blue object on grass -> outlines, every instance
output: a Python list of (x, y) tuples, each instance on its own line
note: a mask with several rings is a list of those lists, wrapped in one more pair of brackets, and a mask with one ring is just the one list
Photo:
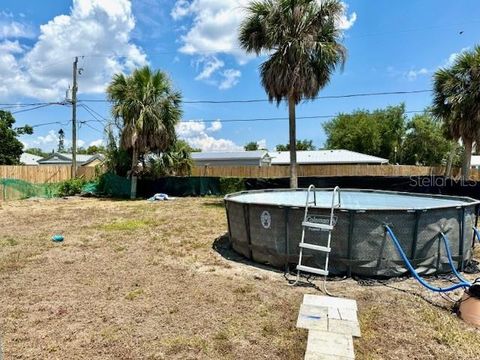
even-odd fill
[(64, 239), (63, 235), (57, 234), (53, 236), (52, 237), (52, 241), (57, 242), (62, 242)]

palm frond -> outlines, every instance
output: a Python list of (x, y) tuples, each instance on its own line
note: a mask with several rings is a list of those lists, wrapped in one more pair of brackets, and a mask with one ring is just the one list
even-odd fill
[(341, 43), (342, 33), (338, 26), (340, 17), (345, 11), (344, 5), (338, 0), (266, 0), (253, 2), (246, 8), (247, 14), (246, 18), (242, 23), (239, 30), (239, 42), (246, 52), (259, 54), (263, 52), (270, 54), (269, 58), (260, 67), (262, 83), (270, 100), (279, 102), (293, 95), (297, 104), (303, 99), (313, 99), (323, 87), (327, 85), (334, 71), (338, 69), (343, 69), (347, 54), (345, 47)]

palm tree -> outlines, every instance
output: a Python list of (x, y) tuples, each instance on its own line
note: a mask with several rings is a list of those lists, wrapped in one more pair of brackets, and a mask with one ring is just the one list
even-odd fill
[(149, 159), (149, 164), (148, 166), (152, 175), (156, 177), (165, 176), (189, 176), (194, 165), (191, 155), (192, 149), (188, 143), (183, 140), (177, 140), (167, 151)]
[(149, 152), (162, 152), (168, 149), (176, 140), (175, 127), (182, 115), (181, 104), (181, 94), (173, 89), (171, 83), (166, 74), (159, 70), (153, 71), (147, 66), (134, 70), (131, 75), (115, 74), (107, 89), (108, 100), (112, 101), (112, 114), (116, 121), (120, 121), (121, 132), (120, 147), (132, 152), (132, 160), (130, 174), (132, 179), (131, 198), (136, 198), (136, 180), (138, 173), (139, 158)]
[(434, 95), (432, 111), (435, 116), (443, 121), (453, 139), (457, 141), (461, 139), (465, 149), (465, 155), (462, 168), (462, 177), (468, 180), (471, 164), (471, 157), (473, 145), (476, 141), (480, 140), (480, 46), (476, 46), (473, 50), (464, 52), (458, 56), (452, 66), (448, 68), (441, 68), (434, 75), (434, 84), (433, 91)]
[(247, 8), (247, 16), (240, 26), (239, 35), (240, 46), (250, 53), (254, 53), (258, 56), (262, 53), (270, 54), (268, 58), (260, 67), (261, 80), (270, 101), (276, 101), (278, 106), (282, 100), (288, 101), (289, 111), (290, 177), (290, 186), (295, 189), (298, 185), (296, 163), (296, 105), (303, 99), (312, 99), (316, 97), (320, 89), (327, 85), (332, 74), (339, 66), (343, 67), (346, 57), (346, 50), (340, 42), (342, 33), (338, 26), (340, 17), (344, 11), (344, 6), (339, 0), (263, 0), (252, 2)]

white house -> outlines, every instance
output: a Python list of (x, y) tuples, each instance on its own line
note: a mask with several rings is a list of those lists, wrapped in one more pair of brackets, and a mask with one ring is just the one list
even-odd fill
[[(72, 154), (68, 153), (53, 153), (37, 161), (39, 165), (72, 165)], [(88, 155), (82, 154), (77, 154), (76, 157), (77, 166), (95, 166), (99, 164), (104, 160), (104, 156), (101, 154)]]
[(471, 158), (471, 167), (475, 169), (480, 169), (480, 155), (472, 155)]
[(35, 166), (39, 166), (38, 161), (42, 159), (42, 157), (40, 156), (35, 155), (27, 153), (22, 153), (20, 157), (20, 162), (22, 165)]
[[(195, 166), (207, 166), (211, 167), (220, 166), (257, 166), (286, 165), (290, 165), (290, 155), (289, 151), (273, 152), (264, 151), (248, 151), (226, 152), (195, 152), (191, 154), (194, 162)], [(388, 159), (381, 158), (348, 150), (318, 150), (316, 151), (297, 151), (297, 163), (301, 165), (347, 164), (388, 164)]]
[(197, 166), (207, 166), (211, 167), (218, 166), (270, 166), (270, 157), (267, 151), (238, 151), (236, 152), (193, 152), (191, 155), (196, 167)]

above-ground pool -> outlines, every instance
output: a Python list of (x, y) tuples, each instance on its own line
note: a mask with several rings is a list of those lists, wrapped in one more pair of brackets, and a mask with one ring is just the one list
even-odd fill
[[(473, 233), (479, 201), (472, 198), (392, 192), (388, 191), (340, 189), (341, 207), (335, 210), (335, 225), (333, 229), (329, 270), (334, 275), (354, 275), (378, 277), (400, 276), (408, 271), (390, 238), (386, 234), (384, 225), (388, 224), (395, 233), (405, 252), (420, 274), (447, 273), (450, 269), (445, 250), (442, 246), (440, 232), (446, 233), (454, 262), (461, 269), (471, 260)], [(226, 195), (225, 200), (230, 241), (234, 250), (255, 261), (278, 267), (297, 264), (307, 193), (306, 189), (246, 191)], [(332, 198), (332, 189), (316, 189), (317, 206), (309, 207), (309, 222), (328, 223)], [(324, 253), (304, 249), (304, 265), (324, 268)], [(305, 242), (325, 245), (328, 232), (307, 228), (305, 234)]]

